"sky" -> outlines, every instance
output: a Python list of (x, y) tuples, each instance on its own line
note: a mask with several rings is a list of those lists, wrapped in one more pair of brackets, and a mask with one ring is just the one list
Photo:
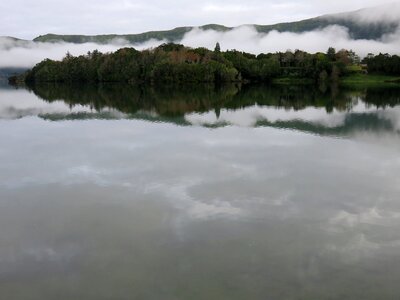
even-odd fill
[(338, 0), (332, 1), (310, 0), (222, 0), (212, 1), (172, 0), (70, 0), (14, 0), (12, 1), (0, 1), (0, 36), (11, 36), (26, 39), (32, 39), (37, 36), (48, 33), (67, 34), (76, 34), (139, 33), (152, 30), (170, 29), (180, 26), (197, 26), (212, 23), (234, 26), (245, 24), (270, 24), (304, 19), (330, 13), (344, 12), (391, 2), (394, 0)]

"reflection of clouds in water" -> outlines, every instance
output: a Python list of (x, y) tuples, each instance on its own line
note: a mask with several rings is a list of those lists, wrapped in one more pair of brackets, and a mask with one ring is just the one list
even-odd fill
[(382, 255), (383, 257), (389, 253), (397, 253), (400, 246), (400, 236), (397, 228), (400, 228), (400, 209), (396, 204), (395, 198), (381, 198), (377, 197), (376, 203), (368, 205), (367, 203), (363, 203), (362, 199), (357, 199), (357, 203), (352, 203), (353, 208), (351, 211), (343, 210), (332, 212), (332, 215), (328, 221), (325, 230), (332, 238), (330, 242), (325, 246), (326, 251), (339, 254), (344, 261), (349, 262), (356, 262), (369, 257)]
[(383, 244), (369, 241), (365, 234), (356, 234), (353, 238), (347, 239), (343, 242), (339, 242), (336, 244), (331, 243), (325, 246), (325, 252), (339, 254), (342, 260), (348, 263), (353, 263), (372, 256), (378, 252), (381, 248)]
[(82, 166), (77, 166), (70, 168), (66, 170), (66, 178), (64, 179), (69, 179), (68, 182), (70, 184), (78, 184), (85, 181), (93, 182), (100, 186), (107, 186), (108, 184), (106, 179), (104, 178), (108, 175), (111, 175), (105, 170), (97, 169), (97, 168), (89, 166), (90, 165), (80, 165)]
[[(397, 200), (400, 190), (400, 161), (397, 148), (383, 145), (375, 132), (364, 131), (371, 137), (370, 145), (353, 138), (341, 139), (309, 135), (298, 131), (280, 130), (266, 127), (246, 128), (231, 126), (211, 130), (196, 126), (179, 127), (171, 124), (146, 122), (135, 120), (49, 122), (33, 117), (12, 121), (0, 119), (0, 189), (2, 232), (7, 239), (0, 247), (0, 279), (17, 277), (30, 280), (55, 274), (84, 274), (89, 279), (103, 274), (108, 282), (111, 273), (127, 275), (124, 268), (148, 275), (153, 287), (155, 272), (164, 276), (162, 282), (183, 265), (188, 266), (188, 273), (179, 273), (189, 277), (193, 270), (216, 273), (228, 269), (229, 274), (250, 270), (249, 281), (256, 280), (264, 284), (266, 273), (285, 284), (290, 280), (299, 280), (299, 287), (310, 283), (334, 288), (337, 277), (346, 282), (356, 277), (372, 282), (379, 281), (381, 272), (398, 272), (400, 266), (390, 261), (398, 257), (400, 246), (400, 207)], [(326, 113), (313, 108), (302, 115), (318, 123)], [(298, 117), (299, 112), (280, 110), (273, 118)], [(356, 104), (352, 109), (352, 113), (377, 112)], [(257, 110), (270, 109), (253, 107), (248, 115), (256, 118), (261, 115)], [(335, 120), (323, 121), (332, 127), (340, 118), (340, 113), (335, 111)], [(252, 126), (248, 120), (240, 124)], [(390, 137), (396, 141), (396, 135), (391, 132)], [(377, 272), (365, 272), (366, 268)]]
[(400, 237), (395, 237), (391, 239), (377, 239), (373, 237), (376, 235), (373, 231), (362, 233), (363, 229), (357, 230), (353, 229), (352, 231), (344, 233), (336, 238), (332, 238), (332, 240), (326, 243), (323, 252), (326, 255), (333, 254), (336, 258), (338, 254), (341, 261), (348, 263), (354, 263), (359, 262), (365, 259), (371, 259), (372, 263), (377, 257), (386, 258), (398, 254), (398, 250), (400, 247)]
[[(395, 200), (399, 190), (393, 183), (397, 180), (400, 164), (388, 166), (398, 156), (398, 152), (378, 145), (369, 147), (351, 139), (336, 139), (271, 128), (242, 128), (230, 126), (213, 130), (200, 127), (182, 127), (166, 124), (127, 120), (109, 121), (47, 122), (37, 118), (26, 118), (13, 121), (0, 121), (0, 134), (7, 142), (0, 150), (0, 164), (4, 171), (0, 172), (0, 199), (12, 195), (23, 199), (19, 205), (31, 202), (29, 190), (48, 200), (38, 203), (53, 203), (52, 197), (59, 194), (63, 199), (54, 207), (63, 211), (63, 203), (76, 202), (77, 217), (67, 210), (59, 218), (48, 211), (53, 220), (46, 225), (60, 224), (61, 236), (70, 239), (80, 233), (83, 237), (78, 242), (86, 247), (68, 250), (68, 244), (57, 247), (45, 238), (43, 244), (30, 241), (23, 248), (29, 252), (15, 251), (17, 263), (0, 263), (0, 270), (8, 270), (6, 276), (39, 274), (52, 275), (60, 271), (85, 272), (80, 263), (89, 257), (90, 263), (97, 266), (111, 258), (125, 266), (127, 257), (137, 260), (136, 245), (142, 245), (144, 266), (139, 272), (167, 261), (175, 268), (174, 257), (180, 257), (197, 269), (196, 259), (210, 253), (225, 266), (238, 264), (237, 270), (242, 266), (260, 268), (263, 281), (264, 270), (283, 274), (285, 280), (297, 272), (302, 272), (305, 281), (311, 278), (319, 279), (333, 268), (342, 270), (368, 262), (376, 264), (380, 256), (386, 257), (400, 248), (399, 239), (393, 231), (398, 229)], [(21, 232), (28, 236), (30, 221), (25, 222)], [(90, 249), (95, 253), (112, 253), (105, 256), (99, 255), (91, 256)], [(152, 230), (152, 218), (161, 224)], [(38, 234), (52, 237), (56, 235), (51, 231)], [(155, 203), (162, 204), (159, 210), (151, 206)], [(171, 247), (162, 239), (167, 239), (175, 245)], [(124, 224), (123, 218), (136, 222)], [(25, 182), (20, 179), (29, 178), (35, 181)], [(0, 254), (0, 258), (9, 259), (7, 255)], [(52, 186), (55, 193), (48, 193)], [(44, 208), (32, 203), (39, 210)], [(136, 231), (137, 239), (132, 239)], [(154, 259), (154, 254), (162, 260)]]
[[(361, 98), (353, 97), (351, 108), (347, 110), (343, 111), (335, 109), (328, 113), (325, 108), (308, 107), (300, 110), (290, 109), (279, 107), (260, 106), (256, 105), (236, 110), (226, 109), (222, 109), (217, 117), (216, 113), (213, 110), (206, 113), (190, 113), (185, 116), (185, 120), (190, 124), (203, 126), (231, 124), (232, 125), (246, 127), (253, 127), (259, 122), (267, 121), (273, 124), (280, 122), (297, 122), (307, 123), (323, 127), (326, 129), (333, 129), (343, 127), (349, 122), (350, 126), (357, 126), (357, 122), (353, 123), (348, 118), (364, 115), (365, 117), (370, 116), (375, 116), (381, 120), (390, 122), (395, 130), (400, 131), (400, 107), (394, 107), (382, 109), (363, 103)], [(57, 119), (65, 117), (78, 118), (84, 119), (94, 117), (100, 118), (120, 119), (124, 119), (129, 116), (112, 108), (105, 107), (99, 111), (87, 105), (77, 105), (70, 106), (61, 100), (49, 103), (38, 99), (33, 93), (29, 93), (24, 90), (0, 90), (0, 91), (0, 119), (5, 119), (9, 120), (31, 116), (44, 116), (50, 119), (53, 117)], [(137, 117), (149, 117), (157, 119), (160, 115), (151, 110), (147, 111), (139, 110)], [(100, 115), (105, 112), (107, 115)]]
[(10, 248), (0, 248), (1, 252), (0, 253), (0, 277), (5, 276), (9, 277), (12, 276), (36, 276), (54, 272), (67, 271), (74, 268), (75, 264), (83, 254), (83, 250), (79, 244), (73, 243), (64, 243), (54, 246), (49, 244), (37, 245), (26, 243), (22, 243), (23, 246)]
[(353, 228), (357, 226), (364, 225), (376, 225), (387, 226), (400, 225), (400, 212), (395, 212), (377, 208), (376, 206), (371, 208), (367, 208), (367, 210), (359, 213), (352, 213), (345, 211), (341, 211), (335, 216), (330, 220), (330, 225), (331, 224), (336, 228), (340, 227), (343, 228)]
[(394, 128), (400, 130), (400, 108), (392, 108), (384, 110), (370, 107), (362, 103), (358, 103), (348, 111), (339, 111), (335, 109), (329, 114), (325, 108), (318, 108), (310, 107), (299, 110), (273, 107), (254, 106), (236, 110), (223, 109), (217, 118), (216, 112), (211, 111), (203, 114), (197, 113), (186, 114), (185, 118), (188, 122), (194, 125), (209, 125), (228, 124), (249, 127), (255, 126), (260, 121), (267, 121), (272, 123), (290, 121), (299, 121), (311, 123), (329, 128), (339, 127), (344, 125), (348, 115), (353, 114), (376, 113), (383, 119), (390, 120), (393, 124)]
[(172, 205), (178, 209), (186, 213), (191, 218), (200, 219), (204, 219), (221, 216), (238, 216), (243, 213), (240, 208), (234, 207), (229, 199), (225, 200), (216, 198), (214, 199), (195, 199), (190, 193), (190, 189), (197, 186), (201, 186), (202, 181), (194, 181), (182, 180), (178, 183), (163, 184), (159, 183), (145, 186), (145, 193), (153, 193), (162, 195), (170, 200)]
[[(368, 147), (355, 141), (326, 138), (268, 128), (249, 129), (230, 126), (214, 130), (198, 127), (183, 127), (138, 121), (121, 120), (115, 121), (48, 122), (35, 118), (25, 118), (14, 122), (2, 121), (0, 134), (7, 139), (7, 145), (1, 148), (0, 163), (5, 171), (0, 174), (0, 184), (3, 189), (22, 189), (32, 186), (44, 189), (46, 185), (57, 184), (72, 186), (90, 184), (99, 187), (128, 191), (131, 198), (124, 201), (147, 198), (163, 200), (178, 211), (177, 231), (185, 231), (185, 225), (194, 220), (204, 221), (222, 218), (234, 219), (241, 218), (260, 220), (279, 224), (286, 222), (302, 225), (311, 219), (317, 222), (319, 230), (330, 229), (347, 241), (353, 237), (349, 233), (359, 220), (369, 220), (372, 225), (382, 225), (385, 218), (395, 218), (385, 206), (399, 190), (395, 185), (400, 164), (387, 165), (399, 156), (393, 149), (382, 149), (379, 145)], [(383, 190), (390, 196), (385, 200), (374, 215), (375, 200)], [(369, 212), (360, 216), (342, 208), (351, 203), (357, 210)], [(368, 199), (362, 198), (364, 194), (372, 195)], [(337, 247), (341, 247), (342, 243), (332, 243)], [(26, 160), (15, 159), (16, 157), (30, 158)], [(29, 147), (19, 147), (28, 142)], [(369, 232), (365, 238), (370, 241)], [(352, 223), (353, 227), (343, 226)]]
[(291, 109), (262, 107), (256, 106), (250, 107), (238, 110), (230, 110), (222, 109), (218, 118), (214, 112), (202, 114), (195, 113), (186, 115), (185, 119), (193, 125), (210, 125), (227, 123), (233, 125), (249, 127), (255, 126), (257, 122), (266, 120), (273, 123), (279, 121), (285, 121), (300, 120), (318, 123), (331, 127), (335, 127), (344, 124), (345, 113), (339, 113), (327, 114), (325, 109), (309, 108), (298, 111)]
[(49, 113), (66, 113), (79, 112), (91, 112), (90, 108), (86, 106), (78, 105), (72, 108), (71, 108), (62, 101), (55, 101), (51, 103), (46, 102), (39, 99), (31, 93), (27, 93), (25, 90), (11, 91), (0, 90), (0, 119), (12, 119), (29, 116), (36, 116), (40, 114)]
[(119, 183), (116, 181), (109, 179), (116, 173), (109, 170), (105, 170), (105, 169), (87, 165), (79, 165), (57, 172), (44, 173), (40, 176), (29, 176), (27, 173), (26, 176), (20, 177), (18, 181), (12, 180), (4, 180), (2, 185), (8, 188), (15, 189), (31, 186), (35, 186), (45, 184), (55, 184), (61, 182), (67, 185), (70, 185), (86, 183), (94, 183), (99, 186), (121, 185), (125, 185), (125, 183)]
[(393, 126), (395, 130), (400, 131), (400, 107), (394, 107), (394, 108), (383, 110), (378, 111), (378, 115), (381, 119), (388, 120), (390, 121)]
[[(36, 116), (50, 114), (68, 115), (78, 113), (94, 113), (98, 112), (87, 105), (81, 105), (77, 104), (71, 107), (61, 100), (49, 103), (39, 99), (31, 93), (28, 93), (24, 90), (0, 90), (0, 119), (11, 120), (31, 116)], [(104, 108), (101, 112), (109, 112), (118, 117), (122, 117), (124, 116), (112, 109)]]

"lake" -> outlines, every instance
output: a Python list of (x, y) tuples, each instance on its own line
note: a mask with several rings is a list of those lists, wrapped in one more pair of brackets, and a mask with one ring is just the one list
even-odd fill
[(0, 87), (0, 298), (16, 300), (51, 299), (360, 299), (400, 299), (400, 253), (400, 86), (351, 88), (295, 86), (253, 86), (138, 87), (109, 84), (97, 86), (46, 85), (28, 88)]

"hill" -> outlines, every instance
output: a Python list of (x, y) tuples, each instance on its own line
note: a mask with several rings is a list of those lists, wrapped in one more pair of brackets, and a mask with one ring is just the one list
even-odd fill
[[(153, 31), (137, 34), (133, 34), (119, 35), (115, 34), (105, 35), (96, 35), (92, 36), (88, 35), (64, 35), (48, 34), (38, 37), (33, 40), (36, 42), (65, 42), (81, 44), (82, 43), (87, 43), (91, 42), (101, 44), (106, 44), (112, 42), (116, 40), (121, 39), (125, 40), (131, 43), (140, 43), (145, 42), (151, 39), (173, 41), (178, 41), (182, 39), (184, 35), (196, 27), (179, 27), (171, 30), (161, 31)], [(200, 28), (206, 30), (210, 29), (220, 31), (227, 31), (234, 28), (226, 27), (222, 25), (214, 24), (210, 24), (199, 27)]]
[[(400, 23), (400, 18), (392, 17), (386, 14), (392, 7), (387, 5), (344, 13), (327, 15), (295, 22), (282, 23), (271, 25), (264, 25), (248, 24), (255, 27), (261, 33), (267, 33), (274, 30), (281, 32), (291, 32), (300, 33), (324, 28), (328, 26), (335, 25), (343, 26), (349, 29), (350, 36), (354, 39), (378, 40), (387, 34), (395, 33)], [(153, 31), (137, 34), (129, 34), (119, 35), (115, 34), (105, 35), (66, 35), (48, 34), (40, 36), (34, 39), (35, 42), (61, 42), (78, 43), (76, 44), (91, 42), (101, 44), (106, 44), (118, 39), (124, 39), (131, 43), (141, 43), (151, 39), (164, 40), (171, 42), (178, 42), (190, 31), (196, 27), (186, 26), (188, 27), (179, 27), (171, 30), (159, 31)], [(208, 24), (198, 28), (205, 30), (227, 31), (236, 28), (215, 24)], [(400, 5), (394, 5), (391, 13), (394, 14), (399, 10)], [(375, 19), (369, 17), (375, 15)]]

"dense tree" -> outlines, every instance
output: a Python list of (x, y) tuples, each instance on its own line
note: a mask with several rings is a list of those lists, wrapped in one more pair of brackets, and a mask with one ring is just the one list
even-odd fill
[(328, 58), (332, 61), (335, 61), (336, 59), (336, 49), (332, 47), (330, 47), (327, 52), (327, 54)]
[[(205, 48), (189, 48), (182, 45), (168, 43), (151, 50), (138, 51), (132, 48), (123, 48), (113, 53), (103, 54), (97, 51), (89, 52), (85, 55), (74, 57), (68, 53), (62, 61), (44, 60), (25, 74), (25, 80), (31, 82), (129, 82), (133, 83), (146, 82), (166, 82), (170, 83), (203, 82), (212, 82), (216, 83), (244, 81), (267, 82), (279, 77), (308, 79), (316, 82), (321, 81), (336, 80), (345, 73), (348, 65), (359, 62), (359, 58), (352, 51), (342, 50), (336, 53), (335, 49), (330, 48), (327, 53), (310, 54), (300, 50), (256, 55), (234, 50), (221, 52), (219, 42), (213, 52)], [(372, 58), (368, 58), (372, 70), (381, 70), (376, 66), (381, 65), (381, 69), (395, 73), (398, 57), (391, 57), (389, 62), (385, 55)]]
[(400, 58), (398, 55), (394, 55), (384, 54), (380, 53), (378, 56), (369, 55), (362, 61), (367, 64), (369, 73), (376, 73), (381, 74), (396, 75), (394, 76), (400, 75)]
[(213, 50), (217, 53), (220, 53), (221, 52), (221, 48), (219, 42), (217, 42), (215, 48), (215, 50)]

